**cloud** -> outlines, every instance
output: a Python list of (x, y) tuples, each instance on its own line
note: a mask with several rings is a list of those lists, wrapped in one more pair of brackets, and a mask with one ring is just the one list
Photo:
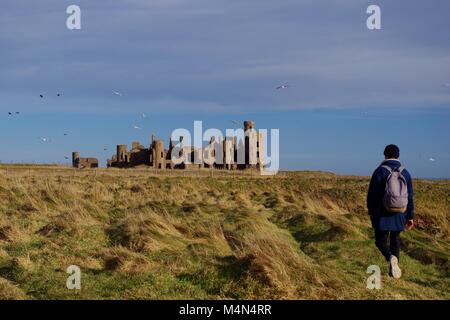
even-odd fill
[[(131, 0), (100, 2), (78, 0), (82, 10), (82, 31), (70, 31), (65, 28), (65, 9), (70, 1), (43, 0), (31, 7), (26, 1), (18, 0), (4, 5), (0, 14), (3, 26), (0, 30), (0, 97), (11, 106), (16, 104), (34, 111), (91, 112), (94, 106), (97, 112), (133, 112), (149, 104), (160, 110), (174, 110), (210, 112), (236, 112), (244, 109), (248, 112), (292, 110), (304, 108), (387, 107), (450, 107), (450, 92), (440, 85), (450, 79), (449, 2), (439, 0), (432, 6), (423, 1), (410, 1), (407, 6), (385, 1), (379, 2), (382, 9), (382, 31), (368, 31), (365, 26), (367, 3), (359, 1), (282, 1), (263, 0), (214, 2), (203, 0)], [(50, 92), (60, 90), (66, 93), (64, 103), (57, 106), (37, 104), (30, 98), (41, 92)], [(113, 88), (127, 93), (127, 108), (116, 106), (109, 94)], [(290, 89), (278, 93), (273, 88), (281, 83), (291, 83)], [(410, 19), (421, 14), (423, 19)]]

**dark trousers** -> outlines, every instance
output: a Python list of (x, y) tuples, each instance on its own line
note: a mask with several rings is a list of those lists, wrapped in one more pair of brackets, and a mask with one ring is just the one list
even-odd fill
[[(385, 231), (375, 230), (375, 243), (377, 247), (386, 259), (388, 262), (391, 255), (395, 255), (399, 261), (400, 255), (400, 231), (393, 232), (395, 231)], [(389, 244), (387, 243), (389, 239)]]

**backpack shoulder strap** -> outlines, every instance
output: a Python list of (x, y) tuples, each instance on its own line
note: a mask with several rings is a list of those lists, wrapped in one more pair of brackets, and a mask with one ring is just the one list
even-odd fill
[(404, 169), (405, 170), (406, 169), (402, 166), (401, 166), (397, 168), (397, 171), (401, 173)]
[(381, 167), (387, 169), (391, 174), (393, 170), (391, 169), (392, 168), (386, 165), (382, 165)]

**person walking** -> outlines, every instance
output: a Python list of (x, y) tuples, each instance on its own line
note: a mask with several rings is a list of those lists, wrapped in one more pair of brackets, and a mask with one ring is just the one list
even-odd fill
[(385, 147), (384, 154), (385, 159), (377, 169), (373, 173), (369, 186), (367, 198), (367, 206), (371, 221), (375, 234), (375, 243), (378, 249), (389, 263), (391, 276), (397, 279), (401, 277), (402, 272), (399, 266), (400, 256), (400, 233), (406, 229), (411, 229), (414, 225), (414, 208), (412, 179), (410, 174), (402, 165), (399, 160), (400, 156), (400, 151), (398, 146), (392, 144)]

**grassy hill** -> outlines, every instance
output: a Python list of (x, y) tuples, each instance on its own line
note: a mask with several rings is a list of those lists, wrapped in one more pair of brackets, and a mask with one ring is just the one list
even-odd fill
[[(389, 278), (387, 264), (375, 247), (365, 205), (365, 197), (369, 180), (364, 177), (347, 177), (324, 173), (291, 173), (269, 178), (245, 177), (126, 177), (109, 174), (86, 176), (7, 176), (0, 172), (0, 298), (21, 299), (236, 299), (450, 299), (450, 226), (450, 181), (415, 181), (417, 229), (403, 233), (403, 254), (400, 261), (405, 275), (399, 280)], [(80, 266), (82, 273), (82, 291), (71, 291), (66, 288), (66, 268), (73, 264)], [(381, 290), (366, 290), (367, 266), (378, 264), (383, 273)]]

